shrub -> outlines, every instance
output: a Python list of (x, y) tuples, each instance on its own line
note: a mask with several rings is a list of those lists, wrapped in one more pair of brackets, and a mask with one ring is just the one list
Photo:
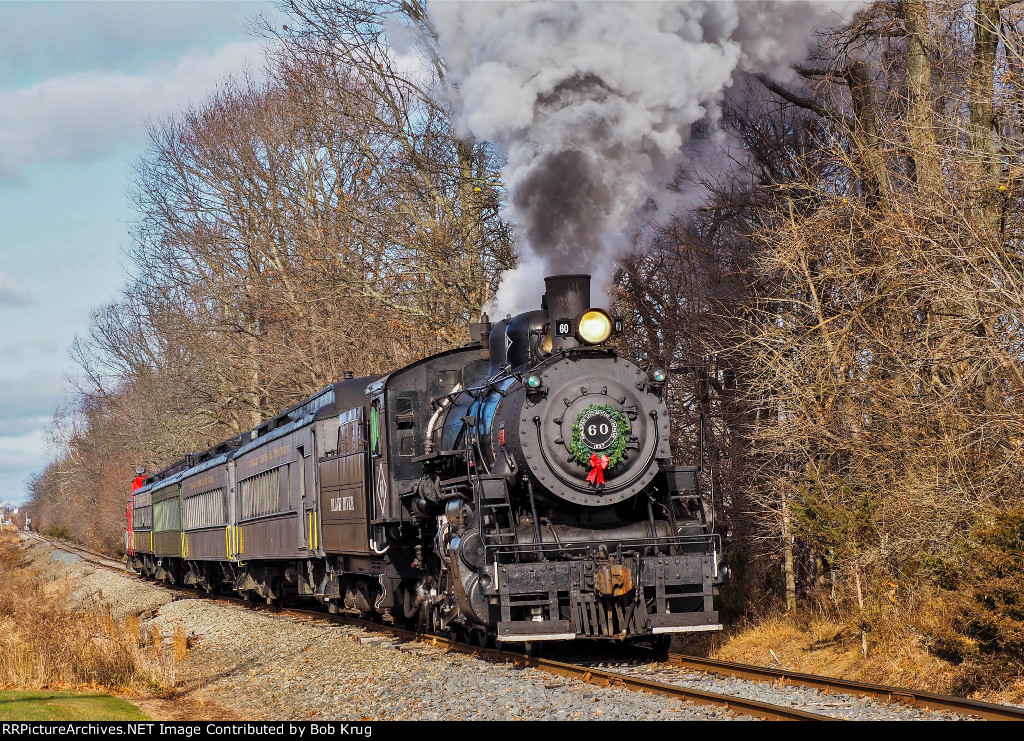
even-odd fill
[(174, 672), (174, 657), (164, 652), (160, 648), (145, 650), (139, 634), (137, 618), (123, 623), (115, 620), (106, 606), (97, 604), (82, 609), (71, 604), (68, 599), (70, 588), (67, 583), (49, 582), (23, 565), (21, 546), (0, 540), (0, 581), (4, 586), (0, 593), (0, 686), (36, 689), (85, 685), (110, 689), (159, 689)]
[(955, 574), (945, 567), (938, 568), (938, 584), (947, 589), (952, 608), (948, 626), (934, 631), (930, 637), (930, 648), (933, 654), (959, 666), (955, 692), (966, 693), (981, 689), (997, 689), (1005, 686), (1007, 680), (1024, 674), (1024, 507), (1015, 507), (997, 513), (991, 521), (973, 528), (967, 566)]
[(47, 536), (54, 539), (61, 539), (69, 542), (72, 538), (70, 531), (65, 526), (51, 526), (46, 533)]

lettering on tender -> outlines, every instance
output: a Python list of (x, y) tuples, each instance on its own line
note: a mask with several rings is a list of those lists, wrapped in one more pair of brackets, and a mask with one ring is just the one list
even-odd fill
[(345, 496), (341, 497), (331, 498), (330, 502), (331, 512), (351, 511), (355, 511), (354, 500), (354, 496)]

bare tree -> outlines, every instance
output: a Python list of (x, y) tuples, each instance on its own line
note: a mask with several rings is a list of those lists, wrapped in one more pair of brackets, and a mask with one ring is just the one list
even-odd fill
[(367, 59), (353, 54), (352, 44), (321, 16), (296, 16), (297, 32), (269, 62), (265, 81), (242, 79), (223, 83), (207, 101), (151, 128), (149, 150), (138, 164), (134, 197), (138, 215), (130, 254), (133, 276), (119, 301), (96, 312), (88, 336), (78, 340), (72, 351), (85, 373), (78, 403), (55, 424), (54, 463), (38, 481), (36, 499), (50, 518), (67, 522), (69, 502), (87, 505), (88, 516), (72, 524), (77, 536), (110, 543), (123, 521), (123, 499), (134, 464), (145, 461), (151, 470), (256, 424), (283, 407), (341, 377), (344, 371), (379, 373), (467, 340), (467, 327), (493, 292), (503, 270), (514, 263), (509, 231), (497, 216), (500, 191), (491, 148), (455, 138), (446, 107), (429, 96), (443, 93), (436, 70), (419, 89), (388, 65), (395, 56), (377, 39), (374, 58), (388, 63), (367, 76)]

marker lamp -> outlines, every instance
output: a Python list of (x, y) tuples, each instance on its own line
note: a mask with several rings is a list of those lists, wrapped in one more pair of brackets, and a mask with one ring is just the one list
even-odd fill
[(536, 389), (540, 388), (542, 382), (540, 376), (535, 374), (530, 374), (525, 380), (525, 384), (528, 388), (532, 389)]
[(650, 369), (649, 374), (651, 380), (656, 383), (664, 383), (667, 379), (668, 375), (667, 370), (661, 367), (654, 367)]
[(577, 335), (582, 342), (592, 345), (603, 343), (609, 338), (612, 332), (612, 321), (610, 316), (604, 311), (600, 309), (589, 309), (579, 320)]

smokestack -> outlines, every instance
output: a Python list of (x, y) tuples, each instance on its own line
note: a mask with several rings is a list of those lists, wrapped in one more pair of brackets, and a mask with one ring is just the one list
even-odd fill
[(554, 350), (572, 348), (579, 346), (575, 334), (577, 329), (579, 317), (590, 308), (590, 290), (591, 276), (587, 274), (552, 275), (545, 278), (546, 292), (545, 296)]

